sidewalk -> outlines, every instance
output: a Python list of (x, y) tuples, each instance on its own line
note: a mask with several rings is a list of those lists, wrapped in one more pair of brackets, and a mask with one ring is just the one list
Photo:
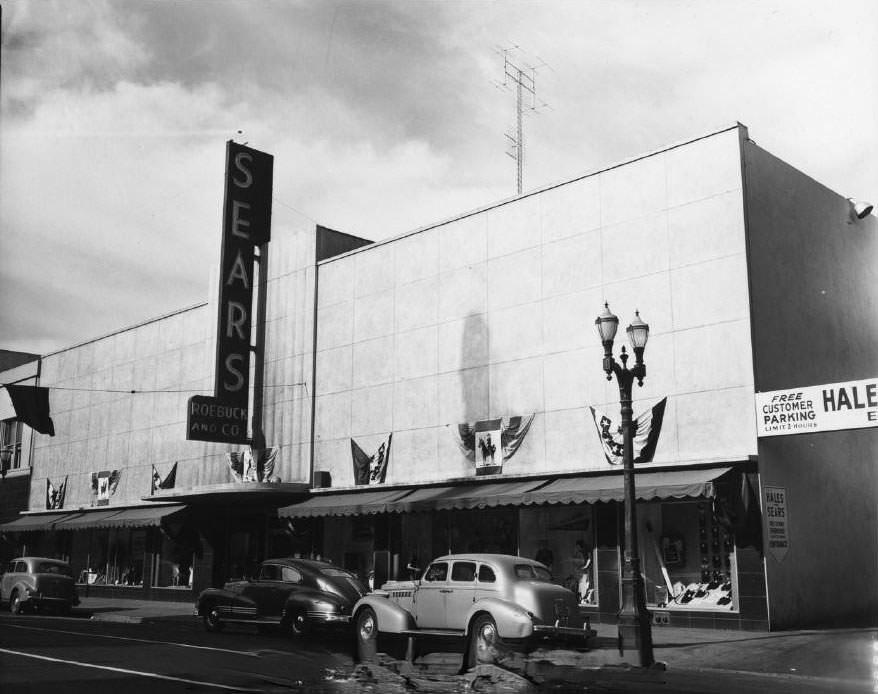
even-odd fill
[[(878, 685), (878, 628), (788, 631), (784, 632), (748, 632), (656, 626), (652, 629), (655, 660), (667, 665), (668, 671), (681, 670), (707, 672), (768, 674), (789, 677), (800, 677), (867, 686), (870, 692)], [(198, 625), (198, 620), (193, 614), (193, 604), (188, 602), (163, 602), (87, 597), (73, 611), (73, 615), (99, 621), (142, 623), (174, 621)], [(596, 626), (601, 647), (585, 653), (566, 651), (545, 653), (545, 662), (555, 668), (579, 670), (639, 664), (637, 652), (630, 652), (620, 655), (615, 647), (616, 626), (600, 624)]]
[(81, 597), (79, 606), (73, 608), (72, 615), (79, 617), (87, 617), (94, 621), (102, 621), (136, 623), (171, 621), (179, 620), (195, 624), (198, 620), (194, 615), (194, 601), (180, 602), (166, 602), (143, 600), (122, 599), (107, 597)]

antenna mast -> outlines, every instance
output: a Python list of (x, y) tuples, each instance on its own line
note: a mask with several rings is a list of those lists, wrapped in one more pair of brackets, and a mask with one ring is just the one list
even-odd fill
[[(513, 62), (510, 57), (510, 52), (519, 48), (518, 46), (502, 50), (504, 61), (504, 81), (499, 86), (510, 91), (515, 86), (515, 134), (505, 133), (506, 137), (509, 141), (509, 150), (505, 153), (516, 161), (516, 191), (518, 195), (522, 195), (524, 172), (524, 137), (523, 118), (526, 111), (535, 111), (540, 107), (544, 107), (548, 104), (537, 102), (535, 81), (536, 67), (527, 65), (521, 66)], [(546, 63), (542, 63), (538, 67), (542, 67)]]

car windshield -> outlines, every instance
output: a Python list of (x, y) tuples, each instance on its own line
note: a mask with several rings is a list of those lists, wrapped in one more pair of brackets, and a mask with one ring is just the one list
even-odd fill
[(552, 576), (548, 570), (541, 566), (533, 564), (515, 564), (515, 573), (518, 578), (526, 580), (532, 580), (548, 582), (552, 582)]
[(68, 565), (54, 562), (40, 562), (35, 565), (34, 572), (44, 574), (55, 574), (67, 576), (72, 576), (71, 570)]

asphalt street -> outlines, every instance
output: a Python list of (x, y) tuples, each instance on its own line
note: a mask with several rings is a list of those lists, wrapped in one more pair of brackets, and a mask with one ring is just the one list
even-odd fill
[(355, 664), (350, 637), (317, 635), (300, 640), (281, 635), (261, 634), (246, 626), (230, 626), (221, 634), (206, 634), (188, 604), (139, 604), (134, 601), (106, 603), (86, 598), (71, 618), (36, 615), (15, 616), (0, 611), (0, 690), (1, 694), (138, 692), (308, 692), (312, 694), (343, 694), (411, 692), (513, 692), (565, 694), (569, 692), (771, 692), (805, 694), (824, 692), (878, 692), (878, 629), (762, 633), (654, 628), (655, 656), (667, 666), (647, 669), (632, 666), (633, 654), (620, 654), (611, 647), (614, 627), (597, 625), (605, 646), (586, 653), (541, 650), (524, 659), (500, 664), (504, 667), (483, 666), (463, 676), (458, 674), (460, 656), (431, 653), (412, 665), (389, 660), (365, 664)]
[(230, 629), (222, 634), (203, 634), (196, 625), (114, 623), (71, 618), (67, 619), (37, 616), (14, 617), (3, 614), (0, 618), (0, 690), (5, 694), (24, 694), (48, 692), (118, 693), (215, 691), (264, 692), (336, 692), (329, 684), (337, 672), (349, 673), (353, 667), (351, 657), (334, 653), (345, 650), (346, 645), (314, 639), (299, 643), (283, 637), (258, 634), (254, 631)]

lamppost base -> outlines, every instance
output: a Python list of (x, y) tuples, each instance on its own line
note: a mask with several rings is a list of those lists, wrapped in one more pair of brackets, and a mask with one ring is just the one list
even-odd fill
[(618, 644), (620, 652), (633, 651), (638, 653), (641, 667), (650, 667), (654, 663), (653, 646), (649, 613), (644, 614), (620, 614), (618, 624)]

